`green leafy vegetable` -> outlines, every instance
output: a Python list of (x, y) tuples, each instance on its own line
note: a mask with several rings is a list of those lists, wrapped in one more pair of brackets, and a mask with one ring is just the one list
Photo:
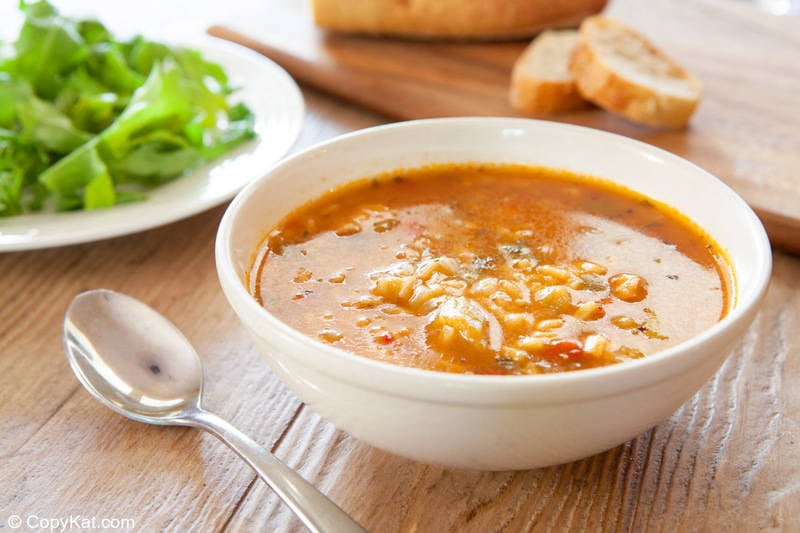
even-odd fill
[(16, 109), (17, 117), (20, 123), (22, 134), (28, 137), (35, 143), (39, 143), (47, 150), (61, 154), (67, 153), (84, 144), (93, 137), (90, 133), (79, 130), (74, 127), (69, 117), (65, 115), (54, 105), (32, 96), (28, 101), (22, 101), (17, 104)]
[(143, 190), (170, 180), (254, 137), (254, 116), (246, 105), (230, 101), (234, 89), (221, 66), (205, 60), (198, 51), (156, 43), (137, 35), (128, 41), (117, 41), (102, 23), (92, 20), (75, 20), (61, 15), (46, 1), (20, 0), (25, 19), (10, 56), (0, 58), (0, 216), (9, 216), (40, 209), (49, 202), (60, 210), (103, 208), (145, 198)]

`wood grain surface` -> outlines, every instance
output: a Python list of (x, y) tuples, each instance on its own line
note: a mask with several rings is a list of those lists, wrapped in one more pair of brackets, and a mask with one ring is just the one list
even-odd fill
[[(185, 220), (145, 232), (95, 243), (48, 250), (0, 254), (0, 531), (11, 531), (8, 520), (14, 514), (36, 526), (41, 518), (126, 518), (134, 521), (129, 531), (302, 531), (301, 526), (243, 463), (211, 436), (188, 429), (150, 427), (124, 419), (92, 400), (69, 371), (59, 335), (64, 311), (72, 297), (85, 289), (104, 287), (126, 292), (152, 305), (178, 325), (197, 348), (206, 369), (206, 405), (267, 446), (374, 532), (663, 531), (751, 532), (800, 530), (800, 259), (777, 251), (771, 285), (761, 313), (721, 370), (673, 416), (624, 445), (581, 461), (540, 470), (493, 473), (450, 469), (416, 463), (375, 449), (343, 434), (298, 401), (267, 368), (226, 302), (215, 275), (213, 241), (224, 205)], [(385, 119), (306, 88), (309, 115), (295, 151), (349, 130), (380, 123)], [(177, 0), (173, 3), (143, 0), (128, 8), (98, 0), (94, 7), (125, 24), (157, 23), (136, 18), (141, 9), (169, 28), (180, 13), (192, 13), (197, 25), (220, 19), (216, 4)], [(230, 0), (225, 13), (238, 20), (245, 14), (266, 19), (279, 0), (260, 3)]]
[[(760, 215), (774, 244), (800, 254), (800, 108), (797, 104), (800, 91), (800, 17), (776, 17), (731, 0), (613, 0), (606, 12), (633, 25), (704, 81), (704, 98), (687, 131), (661, 131), (637, 125), (598, 109), (541, 117), (615, 132), (656, 145), (691, 160), (727, 182), (749, 202)], [(302, 82), (398, 120), (448, 116), (475, 115), (520, 116), (506, 101), (511, 67), (527, 43), (445, 43), (405, 41), (329, 34), (315, 28), (303, 2), (283, 2), (272, 10), (268, 19), (240, 18), (210, 28), (211, 34), (244, 44), (277, 61)]]

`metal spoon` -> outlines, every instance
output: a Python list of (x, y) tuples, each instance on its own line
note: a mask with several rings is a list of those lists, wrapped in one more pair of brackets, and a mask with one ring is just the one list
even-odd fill
[(207, 430), (226, 444), (244, 459), (312, 532), (362, 532), (367, 531), (311, 484), (225, 420), (201, 408), (200, 404), (203, 381), (203, 373), (200, 360), (190, 343), (172, 323), (154, 310), (136, 299), (108, 290), (92, 290), (78, 295), (69, 306), (64, 320), (63, 339), (69, 362), (78, 379), (95, 398), (118, 413), (137, 421), (159, 425), (191, 426)]

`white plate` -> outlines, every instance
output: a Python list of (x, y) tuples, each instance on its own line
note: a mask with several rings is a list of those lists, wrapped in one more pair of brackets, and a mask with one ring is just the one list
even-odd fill
[(242, 88), (235, 94), (252, 109), (256, 118), (255, 127), (257, 138), (214, 161), (166, 184), (149, 191), (147, 200), (100, 210), (56, 213), (42, 212), (0, 219), (0, 252), (53, 247), (86, 242), (128, 234), (156, 227), (193, 215), (229, 200), (246, 184), (264, 173), (290, 149), (301, 130), (305, 109), (302, 94), (293, 79), (274, 62), (244, 47), (210, 37), (187, 45), (200, 50), (206, 58), (222, 65), (229, 77)]

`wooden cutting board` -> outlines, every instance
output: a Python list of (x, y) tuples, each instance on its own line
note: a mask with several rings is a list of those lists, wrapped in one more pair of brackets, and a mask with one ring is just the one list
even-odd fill
[[(633, 25), (704, 81), (704, 97), (687, 131), (659, 131), (637, 125), (598, 109), (541, 118), (589, 126), (639, 139), (685, 157), (723, 179), (748, 201), (763, 220), (774, 245), (800, 254), (800, 17), (776, 17), (745, 3), (732, 0), (614, 0), (605, 12)], [(295, 0), (272, 0), (261, 16), (239, 17), (208, 29), (210, 34), (243, 44), (266, 55), (286, 68), (298, 81), (399, 120), (433, 117), (473, 115), (520, 116), (506, 101), (511, 67), (527, 43), (437, 43), (349, 36), (327, 33), (315, 27), (306, 3)]]

